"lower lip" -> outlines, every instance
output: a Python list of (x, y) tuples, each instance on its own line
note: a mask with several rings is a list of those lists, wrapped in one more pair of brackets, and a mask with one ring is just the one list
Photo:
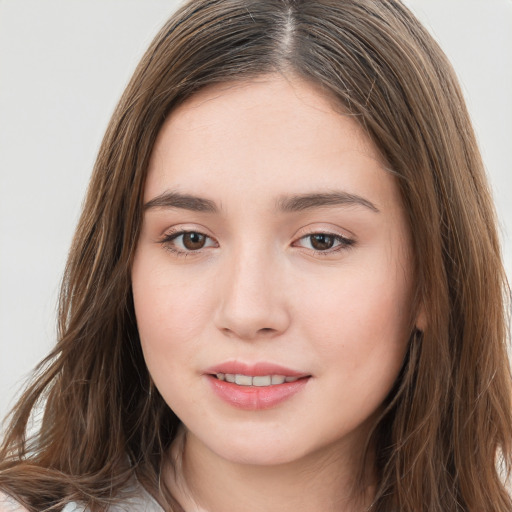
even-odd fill
[(220, 380), (208, 374), (207, 378), (216, 395), (229, 404), (237, 408), (247, 410), (262, 410), (272, 408), (285, 401), (303, 389), (310, 377), (302, 378), (294, 382), (292, 382), (262, 387), (252, 386), (242, 386), (224, 381)]

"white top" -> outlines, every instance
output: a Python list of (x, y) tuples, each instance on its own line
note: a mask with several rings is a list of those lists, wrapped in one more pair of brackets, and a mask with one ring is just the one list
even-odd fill
[[(137, 497), (127, 499), (116, 505), (109, 508), (109, 512), (163, 512), (163, 510), (158, 504), (141, 486), (137, 486)], [(15, 500), (0, 491), (0, 512), (26, 512), (28, 511)], [(88, 512), (85, 506), (75, 502), (69, 502), (61, 512)]]

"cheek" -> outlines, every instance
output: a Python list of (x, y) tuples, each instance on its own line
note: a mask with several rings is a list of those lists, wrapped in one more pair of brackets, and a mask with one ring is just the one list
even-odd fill
[(202, 280), (194, 279), (182, 272), (174, 273), (161, 265), (152, 264), (151, 259), (142, 254), (136, 257), (132, 272), (132, 285), (137, 325), (144, 355), (148, 367), (155, 380), (160, 373), (166, 380), (176, 373), (172, 369), (180, 370), (180, 365), (197, 351), (197, 345), (206, 326), (206, 320), (211, 316), (208, 295), (204, 293)]
[(322, 361), (331, 361), (336, 370), (333, 375), (342, 376), (348, 389), (354, 389), (359, 394), (365, 390), (380, 386), (390, 388), (400, 368), (405, 354), (410, 333), (409, 305), (411, 296), (406, 275), (396, 269), (400, 267), (362, 265), (342, 272), (328, 280), (324, 280), (321, 290), (312, 285), (309, 293), (304, 294), (300, 306), (301, 325), (308, 338), (314, 346), (318, 359)]
[(202, 338), (208, 306), (205, 295), (195, 281), (178, 282), (167, 272), (138, 272), (135, 265), (132, 277), (133, 295), (138, 329), (145, 362), (152, 379), (167, 404), (172, 404), (172, 409), (180, 416), (196, 407), (197, 387), (198, 383), (197, 376), (200, 369), (197, 365), (197, 354), (201, 352), (198, 341)]
[[(330, 294), (324, 295), (324, 300), (310, 301), (304, 317), (304, 329), (314, 351), (319, 370), (318, 375), (323, 384), (322, 407), (332, 412), (332, 433), (334, 437), (342, 430), (351, 431), (378, 412), (393, 386), (403, 363), (409, 337), (407, 319), (396, 315), (397, 307), (396, 301), (401, 294), (385, 286), (379, 287), (373, 280), (371, 289), (363, 287), (352, 289), (350, 279), (346, 279), (343, 286), (334, 287)], [(365, 279), (354, 279), (359, 287)]]

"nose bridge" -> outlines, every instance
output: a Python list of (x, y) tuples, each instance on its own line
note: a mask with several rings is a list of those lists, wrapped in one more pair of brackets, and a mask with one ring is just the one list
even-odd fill
[(241, 338), (249, 339), (259, 336), (275, 335), (286, 330), (289, 322), (288, 312), (285, 298), (279, 278), (281, 272), (279, 259), (276, 254), (263, 243), (257, 243), (253, 240), (236, 247), (226, 259), (222, 270), (223, 274), (220, 289), (220, 298), (217, 319), (217, 327), (225, 332)]

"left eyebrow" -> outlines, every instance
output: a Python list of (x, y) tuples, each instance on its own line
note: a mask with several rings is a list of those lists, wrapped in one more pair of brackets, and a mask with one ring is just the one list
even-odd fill
[(285, 196), (280, 197), (277, 201), (277, 209), (283, 212), (294, 212), (324, 207), (336, 206), (355, 205), (363, 206), (376, 213), (380, 213), (380, 210), (370, 201), (358, 195), (349, 193), (344, 191), (332, 191), (334, 192), (308, 194)]

